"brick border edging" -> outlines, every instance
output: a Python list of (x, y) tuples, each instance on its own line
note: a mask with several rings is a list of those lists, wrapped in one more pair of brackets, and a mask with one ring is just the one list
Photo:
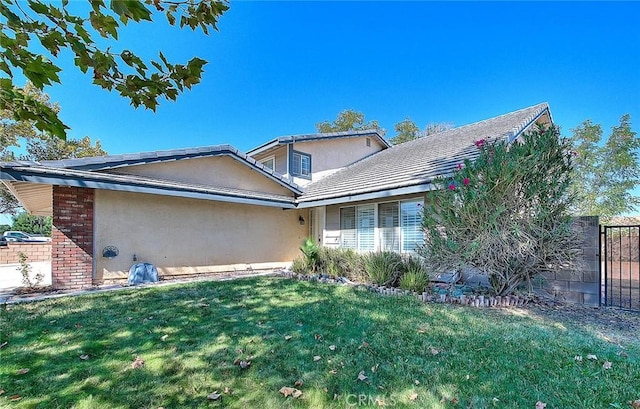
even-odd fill
[(385, 296), (409, 296), (414, 297), (423, 303), (430, 303), (453, 304), (471, 306), (479, 308), (500, 307), (521, 307), (529, 304), (532, 300), (531, 298), (518, 296), (496, 296), (474, 295), (468, 296), (464, 295), (458, 296), (454, 296), (446, 294), (434, 295), (427, 292), (418, 293), (393, 287), (378, 286), (373, 284), (366, 284), (354, 283), (345, 278), (341, 277), (336, 279), (330, 278), (321, 278), (316, 275), (299, 274), (284, 270), (279, 273), (281, 277), (303, 281), (317, 282), (331, 284), (349, 284), (366, 288), (370, 291)]

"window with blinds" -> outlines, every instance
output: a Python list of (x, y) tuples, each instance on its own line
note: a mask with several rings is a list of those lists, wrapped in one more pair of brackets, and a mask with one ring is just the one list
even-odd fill
[(340, 209), (340, 223), (341, 229), (340, 242), (340, 246), (344, 248), (357, 249), (356, 222), (355, 207), (346, 207)]
[(357, 238), (358, 242), (357, 249), (360, 251), (375, 251), (375, 209), (374, 205), (368, 205), (364, 206), (356, 206), (357, 224)]
[[(423, 243), (422, 216), (423, 200), (405, 201), (346, 207), (340, 209), (341, 241), (341, 247), (362, 251), (375, 251), (375, 250), (403, 252), (414, 252)], [(376, 229), (378, 246), (376, 247)], [(376, 205), (377, 207), (377, 219), (376, 216)]]
[(402, 252), (414, 252), (424, 241), (422, 225), (422, 217), (423, 200), (417, 201), (408, 201), (400, 203), (401, 213), (401, 230)]
[(378, 229), (380, 250), (385, 251), (394, 251), (399, 252), (400, 250), (399, 207), (398, 202), (392, 202), (390, 203), (383, 203), (378, 205)]

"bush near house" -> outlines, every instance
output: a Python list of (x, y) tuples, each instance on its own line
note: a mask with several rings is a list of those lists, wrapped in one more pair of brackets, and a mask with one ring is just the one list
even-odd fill
[(523, 136), (523, 143), (508, 144), (504, 140), (492, 143), (482, 140), (475, 142), (480, 156), (474, 161), (465, 160), (451, 178), (437, 181), (438, 189), (431, 193), (431, 200), (426, 203), (423, 218), (425, 233), (425, 244), (420, 252), (434, 271), (449, 271), (471, 266), (476, 268), (487, 276), (496, 295), (507, 295), (542, 272), (562, 269), (572, 271), (578, 270), (579, 238), (572, 228), (569, 210), (574, 198), (568, 193), (572, 171), (572, 153), (567, 141), (560, 139), (558, 129), (550, 127)]

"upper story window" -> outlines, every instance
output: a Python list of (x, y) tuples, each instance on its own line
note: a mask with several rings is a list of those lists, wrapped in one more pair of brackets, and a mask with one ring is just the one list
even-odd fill
[(311, 155), (301, 152), (293, 151), (291, 158), (291, 174), (294, 176), (298, 176), (306, 178), (311, 178)]
[(275, 158), (276, 157), (273, 156), (260, 160), (260, 163), (266, 167), (272, 170), (275, 170)]

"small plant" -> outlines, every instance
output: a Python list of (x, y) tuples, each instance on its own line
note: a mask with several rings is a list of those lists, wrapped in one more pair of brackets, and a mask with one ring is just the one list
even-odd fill
[(413, 268), (413, 267), (404, 273), (400, 279), (400, 288), (420, 293), (423, 292), (428, 285), (430, 281), (428, 274), (421, 268)]
[(32, 289), (40, 285), (44, 277), (43, 272), (37, 272), (32, 279), (31, 275), (32, 271), (32, 266), (28, 262), (28, 256), (22, 252), (19, 252), (18, 255), (20, 266), (16, 268), (22, 276), (22, 283), (26, 286)]
[(357, 281), (361, 279), (361, 255), (350, 249), (324, 247), (320, 247), (318, 257), (318, 271), (333, 277), (344, 276), (350, 279)]
[(291, 271), (297, 274), (305, 274), (309, 272), (307, 264), (304, 258), (299, 257), (295, 259), (294, 259), (291, 266)]
[(393, 285), (397, 279), (399, 274), (399, 270), (402, 265), (402, 259), (400, 255), (394, 252), (388, 251), (381, 251), (365, 255), (363, 262), (365, 272), (370, 281), (378, 285)]
[(311, 270), (312, 274), (316, 272), (318, 263), (319, 247), (312, 238), (308, 237), (304, 241), (300, 249), (304, 255), (307, 268)]

